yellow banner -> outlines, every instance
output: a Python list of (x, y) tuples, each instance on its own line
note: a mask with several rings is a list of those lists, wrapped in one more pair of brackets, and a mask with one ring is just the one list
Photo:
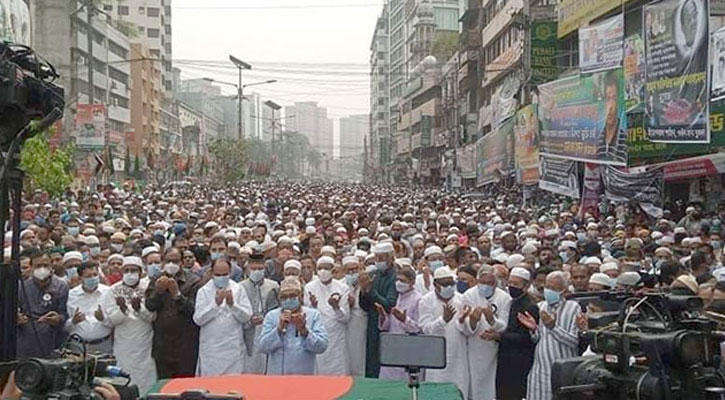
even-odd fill
[(557, 37), (561, 38), (587, 24), (591, 21), (630, 1), (628, 0), (561, 0), (558, 10), (558, 22)]

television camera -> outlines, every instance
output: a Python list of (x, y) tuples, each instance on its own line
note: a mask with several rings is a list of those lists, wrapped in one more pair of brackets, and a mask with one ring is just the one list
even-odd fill
[[(588, 315), (589, 331), (582, 336), (596, 355), (559, 360), (554, 363), (552, 373), (552, 387), (554, 400), (589, 400), (605, 398), (615, 400), (645, 399), (650, 400), (690, 400), (725, 399), (725, 379), (721, 371), (721, 354), (720, 345), (725, 339), (725, 333), (717, 330), (718, 322), (705, 316), (702, 311), (704, 303), (700, 297), (660, 293), (648, 293), (636, 295), (623, 293), (596, 293), (572, 298), (599, 310)], [(618, 310), (612, 310), (613, 303), (619, 305)]]

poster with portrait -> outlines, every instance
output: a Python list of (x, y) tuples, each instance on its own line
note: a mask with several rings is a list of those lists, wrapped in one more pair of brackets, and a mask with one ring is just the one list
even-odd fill
[(711, 81), (711, 96), (713, 101), (719, 100), (725, 98), (725, 28), (722, 28), (712, 33), (711, 54), (711, 66), (712, 70)]
[(627, 120), (625, 116), (624, 92), (622, 68), (569, 77), (538, 86), (539, 96), (538, 115), (540, 123), (540, 129), (538, 141), (540, 153), (552, 157), (557, 157), (600, 164), (627, 165), (626, 137), (627, 133)]
[(634, 201), (639, 204), (646, 213), (653, 217), (660, 217), (662, 213), (662, 209), (664, 200), (664, 168), (661, 167), (642, 172), (626, 172), (610, 166), (603, 171), (602, 178), (604, 184), (606, 197), (611, 201), (618, 202), (627, 202)]
[(30, 13), (28, 3), (22, 0), (0, 0), (0, 40), (12, 42), (17, 44), (30, 45)]
[(105, 135), (106, 109), (104, 105), (94, 104), (78, 104), (75, 118), (76, 134), (76, 144), (79, 148), (88, 149), (100, 149), (104, 147), (105, 143)]
[(529, 105), (519, 110), (516, 115), (516, 122), (514, 128), (514, 140), (515, 158), (518, 182), (525, 185), (536, 184), (538, 180), (538, 175), (539, 153), (536, 144), (536, 138), (538, 131), (538, 122), (536, 109), (536, 105)]
[(579, 180), (577, 175), (576, 162), (571, 160), (541, 157), (540, 162), (540, 169), (539, 188), (558, 194), (574, 198), (580, 198)]
[(624, 45), (624, 53), (623, 66), (625, 93), (625, 101), (627, 113), (638, 112), (642, 112), (644, 107), (645, 62), (644, 57), (644, 41), (640, 32), (625, 38)]
[(493, 131), (478, 140), (476, 144), (477, 180), (477, 186), (485, 185), (499, 180), (512, 172), (514, 163), (513, 156), (514, 151), (513, 146), (513, 133), (514, 119), (509, 119)]
[(646, 75), (645, 96), (645, 127), (649, 139), (654, 142), (695, 143), (709, 143), (708, 111), (709, 95), (708, 91), (709, 37), (708, 4), (707, 0), (663, 0), (644, 6), (644, 21)]
[(579, 65), (582, 73), (591, 72), (621, 67), (623, 58), (624, 20), (624, 15), (620, 14), (598, 23), (579, 29)]

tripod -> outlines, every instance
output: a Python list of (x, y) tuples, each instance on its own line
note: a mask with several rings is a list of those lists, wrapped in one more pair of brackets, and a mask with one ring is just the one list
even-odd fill
[(418, 400), (418, 392), (420, 385), (420, 379), (419, 374), (421, 369), (417, 367), (406, 367), (405, 370), (409, 374), (408, 387), (412, 390), (411, 399), (414, 400)]

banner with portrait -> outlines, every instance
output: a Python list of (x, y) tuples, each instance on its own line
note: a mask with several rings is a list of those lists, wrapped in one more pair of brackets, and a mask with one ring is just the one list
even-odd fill
[(641, 112), (644, 108), (645, 61), (644, 58), (644, 41), (640, 33), (626, 37), (624, 43), (624, 52), (623, 67), (625, 91), (625, 98), (626, 110), (628, 113), (635, 112)]
[(655, 142), (706, 143), (710, 141), (708, 125), (708, 72), (709, 60), (708, 55), (709, 39), (708, 0), (663, 0), (644, 6), (645, 60), (646, 66), (645, 105), (645, 127), (649, 139)]
[(613, 167), (609, 166), (604, 170), (602, 177), (604, 184), (606, 197), (611, 201), (618, 202), (625, 202), (634, 201), (640, 205), (645, 212), (653, 217), (657, 217), (661, 216), (664, 199), (664, 168), (660, 167), (643, 172), (635, 173), (624, 172)]
[(623, 58), (624, 20), (623, 14), (620, 14), (584, 28), (579, 28), (579, 66), (582, 73), (585, 73), (621, 67)]
[(0, 40), (7, 41), (18, 44), (27, 45), (31, 45), (31, 21), (29, 4), (22, 0), (0, 0)]
[(516, 123), (514, 127), (514, 140), (515, 160), (518, 182), (525, 185), (534, 184), (538, 181), (538, 175), (539, 153), (536, 144), (536, 138), (538, 131), (538, 122), (536, 109), (536, 105), (529, 105), (519, 110), (516, 115)]
[(712, 33), (711, 54), (711, 66), (712, 70), (711, 85), (711, 96), (713, 101), (725, 98), (725, 28), (722, 28)]
[(601, 177), (602, 166), (595, 164), (586, 163), (584, 167), (583, 187), (580, 211), (580, 217), (584, 217), (585, 214), (590, 214), (596, 218), (599, 218), (599, 208), (598, 206), (602, 188)]
[(75, 118), (76, 132), (76, 144), (79, 148), (86, 149), (100, 149), (104, 147), (105, 143), (105, 134), (106, 112), (105, 105), (95, 104), (78, 104)]
[(558, 194), (574, 198), (580, 198), (579, 182), (577, 174), (576, 162), (571, 160), (542, 157), (540, 159), (539, 188)]
[(509, 119), (496, 129), (480, 139), (476, 144), (477, 176), (477, 186), (485, 185), (497, 181), (503, 177), (507, 176), (513, 170), (513, 133), (514, 119)]
[(627, 150), (626, 145), (627, 123), (625, 113), (622, 68), (617, 69), (574, 76), (539, 85), (539, 100), (538, 113), (540, 124), (540, 131), (538, 140), (540, 153), (552, 157), (558, 157), (600, 164), (627, 165)]

